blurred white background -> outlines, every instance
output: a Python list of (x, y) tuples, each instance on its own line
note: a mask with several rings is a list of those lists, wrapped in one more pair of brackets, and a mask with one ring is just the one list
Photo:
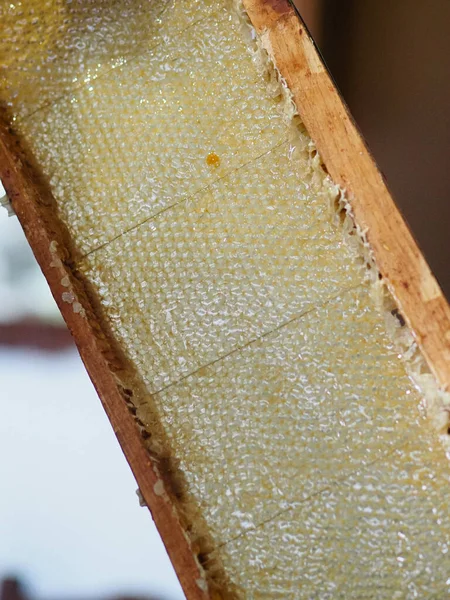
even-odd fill
[[(98, 598), (135, 595), (164, 600), (182, 600), (183, 595), (148, 510), (139, 506), (135, 481), (116, 440), (99, 400), (77, 353), (68, 340), (52, 351), (42, 349), (33, 341), (34, 349), (26, 349), (28, 325), (37, 322), (47, 324), (55, 330), (61, 327), (61, 321), (42, 275), (35, 262), (16, 217), (8, 218), (6, 210), (0, 209), (0, 327), (10, 332), (0, 340), (0, 579), (13, 575), (26, 584), (29, 598)], [(11, 346), (10, 325), (19, 326), (23, 341), (15, 337)]]

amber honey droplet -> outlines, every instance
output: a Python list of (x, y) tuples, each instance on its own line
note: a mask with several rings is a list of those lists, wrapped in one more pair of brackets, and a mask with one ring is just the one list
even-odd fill
[(213, 166), (217, 168), (220, 164), (220, 160), (219, 156), (216, 153), (212, 152), (208, 154), (206, 158), (206, 162), (209, 166)]

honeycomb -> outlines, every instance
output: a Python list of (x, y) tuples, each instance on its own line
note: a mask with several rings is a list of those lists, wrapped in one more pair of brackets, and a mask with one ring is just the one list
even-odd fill
[(138, 402), (138, 416), (151, 432), (155, 423), (165, 431), (164, 453), (169, 453), (185, 488), (179, 508), (192, 522), (191, 530), (210, 539), (201, 560), (209, 577), (234, 597), (253, 599), (381, 599), (446, 598), (450, 592), (449, 468), (447, 459), (419, 411), (420, 399), (373, 303), (363, 264), (329, 216), (338, 190), (324, 174), (310, 138), (298, 122), (286, 124), (280, 102), (255, 59), (254, 44), (230, 6), (222, 1), (144, 0), (31, 0), (0, 5), (5, 34), (0, 42), (0, 98), (31, 149), (53, 191), (61, 217), (78, 250), (77, 270), (88, 280), (99, 298), (104, 322), (126, 354), (147, 392)]

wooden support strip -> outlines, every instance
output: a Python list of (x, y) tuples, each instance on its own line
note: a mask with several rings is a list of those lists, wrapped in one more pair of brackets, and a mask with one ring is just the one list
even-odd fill
[(450, 307), (394, 201), (345, 104), (339, 94), (295, 8), (286, 0), (243, 0), (244, 6), (254, 27), (260, 36), (264, 47), (292, 92), (297, 108), (309, 134), (315, 143), (327, 170), (334, 182), (345, 190), (356, 223), (365, 234), (377, 266), (418, 344), (432, 372), (443, 389), (450, 390)]
[(126, 393), (120, 383), (120, 375), (124, 367), (98, 322), (83, 284), (72, 269), (73, 259), (68, 251), (71, 246), (63, 227), (56, 217), (56, 209), (53, 198), (42, 182), (14, 134), (5, 123), (0, 122), (0, 177), (34, 254), (48, 282), (54, 298), (76, 342), (79, 352), (111, 423), (115, 433), (137, 481), (140, 491), (151, 513), (188, 600), (208, 600), (209, 595), (203, 573), (197, 562), (190, 544), (183, 530), (172, 501), (164, 491), (164, 475), (158, 472), (157, 461), (152, 458), (143, 444), (140, 432), (133, 416), (128, 407)]
[[(391, 197), (385, 183), (322, 62), (303, 24), (287, 0), (244, 0), (244, 5), (266, 49), (293, 93), (300, 114), (333, 180), (346, 190), (357, 224), (365, 231), (378, 267), (408, 324), (411, 328), (432, 370), (443, 387), (450, 388), (450, 308)], [(156, 463), (146, 450), (120, 384), (121, 363), (96, 319), (88, 294), (72, 267), (73, 259), (67, 251), (70, 245), (57, 218), (52, 197), (38, 180), (34, 167), (28, 163), (16, 138), (3, 123), (0, 127), (0, 176), (36, 257), (48, 281), (56, 301), (75, 339), (81, 355), (136, 478), (142, 494), (151, 511), (188, 600), (206, 600), (210, 597), (200, 568), (170, 500), (161, 490), (161, 482)]]

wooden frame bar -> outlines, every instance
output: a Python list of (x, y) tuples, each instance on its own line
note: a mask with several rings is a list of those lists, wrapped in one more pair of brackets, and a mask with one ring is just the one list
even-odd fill
[(205, 600), (209, 598), (203, 573), (168, 495), (164, 493), (164, 476), (158, 470), (157, 462), (146, 449), (139, 429), (130, 409), (129, 398), (131, 390), (124, 389), (120, 383), (120, 373), (127, 368), (113, 344), (101, 327), (96, 316), (86, 288), (76, 275), (70, 250), (71, 245), (63, 226), (57, 219), (54, 201), (26, 152), (7, 124), (0, 122), (0, 178), (36, 258), (46, 278), (54, 298), (74, 338), (80, 354), (138, 484), (140, 492), (152, 515), (187, 598), (194, 600)]
[(315, 143), (327, 170), (334, 182), (345, 190), (356, 223), (365, 234), (377, 266), (418, 344), (432, 372), (443, 389), (450, 390), (450, 307), (391, 196), (386, 184), (322, 61), (306, 28), (292, 5), (286, 0), (243, 0), (244, 6), (269, 55), (291, 91), (297, 108), (309, 134)]
[[(384, 181), (322, 62), (304, 25), (289, 0), (244, 0), (244, 6), (268, 53), (292, 92), (299, 112), (333, 180), (346, 191), (356, 223), (365, 232), (379, 271), (386, 282), (437, 380), (444, 389), (450, 388), (450, 309), (437, 283), (393, 201)], [(188, 600), (203, 600), (222, 597), (208, 591), (202, 570), (169, 496), (161, 491), (164, 487), (164, 474), (159, 473), (157, 462), (147, 451), (130, 408), (129, 391), (120, 386), (118, 374), (125, 368), (120, 354), (101, 327), (88, 291), (74, 270), (70, 241), (62, 225), (56, 218), (53, 200), (19, 141), (6, 123), (0, 124), (0, 177), (56, 301), (77, 344), (80, 354), (94, 384), (137, 481), (142, 495), (152, 514)]]

